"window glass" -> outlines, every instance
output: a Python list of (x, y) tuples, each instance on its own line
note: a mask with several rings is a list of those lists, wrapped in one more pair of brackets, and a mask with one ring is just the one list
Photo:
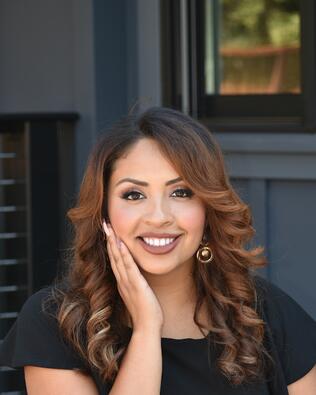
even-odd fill
[(204, 0), (205, 10), (205, 90), (207, 94), (220, 94), (224, 95), (297, 93), (301, 93), (300, 68), (300, 23), (299, 0)]

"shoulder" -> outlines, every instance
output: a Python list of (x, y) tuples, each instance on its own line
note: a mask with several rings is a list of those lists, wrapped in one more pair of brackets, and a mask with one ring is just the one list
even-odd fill
[(0, 365), (15, 367), (20, 367), (28, 365), (53, 368), (74, 369), (87, 369), (84, 363), (71, 345), (66, 342), (63, 337), (56, 317), (57, 309), (57, 305), (51, 297), (52, 293), (52, 288), (48, 287), (42, 289), (29, 297), (23, 306), (16, 321), (4, 339), (0, 349)]
[(52, 287), (50, 286), (51, 287), (46, 287), (41, 289), (35, 293), (30, 296), (25, 302), (21, 310), (20, 315), (23, 311), (23, 313), (32, 313), (41, 311), (43, 302), (44, 302), (49, 299), (52, 294)]
[(18, 317), (18, 321), (27, 324), (30, 318), (35, 318), (39, 319), (41, 323), (51, 324), (54, 322), (53, 317), (55, 317), (57, 313), (57, 304), (53, 302), (52, 293), (52, 287), (47, 287), (38, 291), (32, 295), (27, 299), (23, 305)]
[[(259, 313), (261, 309), (264, 316), (272, 328), (279, 327), (285, 321), (290, 326), (300, 324), (301, 326), (305, 324), (309, 327), (314, 330), (316, 324), (312, 317), (304, 310), (302, 306), (287, 293), (280, 288), (269, 281), (259, 276), (253, 276), (255, 286), (257, 293), (257, 302)], [(299, 319), (299, 321), (295, 321), (295, 317)]]
[(18, 316), (16, 324), (19, 335), (24, 339), (24, 334), (33, 333), (37, 335), (40, 340), (43, 337), (49, 337), (59, 341), (62, 337), (57, 318), (56, 319), (58, 307), (52, 296), (53, 288), (51, 287), (46, 287), (31, 295), (25, 302)]
[(258, 276), (254, 276), (254, 281), (257, 293), (257, 310), (265, 322), (266, 326), (266, 337), (269, 341), (271, 349), (274, 351), (281, 365), (285, 380), (288, 385), (296, 381), (301, 378), (311, 370), (316, 363), (316, 323), (312, 317), (289, 295), (277, 286), (266, 280)]
[(268, 301), (273, 300), (281, 298), (288, 298), (289, 296), (280, 288), (268, 280), (258, 275), (253, 275), (252, 278), (254, 282), (256, 289), (258, 292), (259, 297), (264, 298), (262, 299), (266, 302), (270, 302)]

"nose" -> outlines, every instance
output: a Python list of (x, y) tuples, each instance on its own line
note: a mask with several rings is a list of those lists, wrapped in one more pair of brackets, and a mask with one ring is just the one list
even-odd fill
[(160, 226), (172, 223), (173, 221), (173, 216), (171, 208), (167, 201), (164, 199), (157, 199), (153, 201), (148, 205), (146, 212), (144, 216), (144, 221), (149, 225)]

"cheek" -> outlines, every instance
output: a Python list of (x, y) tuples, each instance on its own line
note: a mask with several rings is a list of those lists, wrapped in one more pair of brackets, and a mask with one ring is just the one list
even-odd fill
[(198, 239), (203, 234), (205, 221), (205, 210), (203, 206), (199, 204), (192, 204), (194, 205), (189, 205), (183, 209), (179, 211), (177, 216), (179, 225), (190, 232), (194, 232)]
[(112, 226), (114, 230), (117, 235), (122, 236), (126, 234), (130, 231), (137, 220), (138, 216), (138, 211), (133, 207), (129, 207), (122, 204), (120, 200), (119, 200), (109, 202), (108, 213), (109, 211), (109, 218)]

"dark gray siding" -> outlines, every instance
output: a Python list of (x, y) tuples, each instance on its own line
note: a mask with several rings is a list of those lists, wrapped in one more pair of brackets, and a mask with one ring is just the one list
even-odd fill
[(262, 272), (266, 277), (286, 291), (298, 301), (312, 316), (316, 318), (316, 258), (315, 254), (316, 232), (316, 135), (307, 135), (235, 134), (217, 135), (224, 150), (229, 171), (233, 184), (244, 200), (250, 204), (254, 218), (254, 224), (257, 231), (256, 241), (265, 246), (269, 262), (268, 267)]

